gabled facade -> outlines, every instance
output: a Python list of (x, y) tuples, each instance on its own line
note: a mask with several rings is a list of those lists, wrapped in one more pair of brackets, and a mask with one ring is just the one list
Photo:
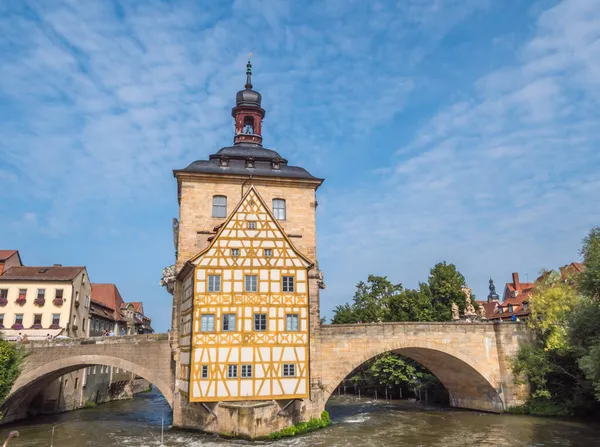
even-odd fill
[(308, 396), (308, 271), (313, 263), (296, 250), (254, 187), (250, 187), (242, 200), (233, 211), (209, 246), (192, 261), (194, 268), (194, 308), (192, 322), (192, 338), (189, 397), (192, 402), (253, 399), (251, 400), (304, 398)]
[(14, 266), (23, 266), (18, 250), (0, 250), (0, 275), (6, 270)]

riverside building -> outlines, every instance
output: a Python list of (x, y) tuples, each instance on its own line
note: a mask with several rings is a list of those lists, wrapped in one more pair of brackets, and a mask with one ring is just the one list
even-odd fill
[[(220, 149), (206, 160), (195, 161), (185, 168), (173, 171), (177, 181), (180, 210), (177, 235), (177, 279), (174, 296), (173, 331), (176, 353), (176, 378), (174, 412), (174, 425), (195, 428), (200, 425), (215, 431), (234, 431), (237, 418), (245, 416), (248, 427), (269, 414), (275, 419), (282, 408), (294, 404), (292, 414), (301, 414), (304, 400), (310, 396), (309, 370), (311, 326), (319, 323), (319, 287), (322, 283), (316, 256), (316, 191), (323, 181), (300, 167), (292, 166), (278, 152), (263, 147), (262, 124), (265, 117), (261, 94), (253, 89), (249, 61), (245, 89), (238, 92), (232, 113), (235, 123), (234, 145)], [(289, 426), (289, 417), (270, 423), (272, 428)]]

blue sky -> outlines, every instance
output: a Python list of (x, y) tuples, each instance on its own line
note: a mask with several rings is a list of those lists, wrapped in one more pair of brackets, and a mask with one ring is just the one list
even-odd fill
[(430, 268), (441, 259), (455, 263), (479, 298), (486, 296), (489, 276), (499, 285), (509, 280), (512, 270), (533, 281), (540, 269), (556, 267), (577, 259), (581, 239), (589, 228), (600, 223), (600, 4), (597, 0), (549, 1), (496, 0), (314, 1), (108, 1), (7, 0), (0, 3), (0, 178), (2, 182), (0, 248), (19, 248), (25, 264), (87, 265), (92, 282), (115, 282), (126, 300), (142, 300), (157, 329), (164, 332), (170, 324), (170, 296), (158, 286), (162, 267), (173, 263), (171, 220), (178, 215), (176, 184), (171, 172), (232, 143), (233, 123), (230, 113), (236, 91), (243, 87), (246, 54), (253, 51), (255, 88), (263, 94), (265, 145), (325, 180), (318, 197), (318, 256), (328, 287), (321, 296), (322, 312), (330, 317), (333, 306), (351, 299), (355, 283), (374, 272), (411, 287), (426, 279)]

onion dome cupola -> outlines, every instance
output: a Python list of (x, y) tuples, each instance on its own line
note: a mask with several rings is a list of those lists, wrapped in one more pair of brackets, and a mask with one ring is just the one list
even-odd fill
[(488, 302), (497, 301), (499, 300), (499, 296), (496, 292), (495, 286), (493, 281), (491, 277), (489, 280), (489, 287)]
[(302, 167), (288, 165), (288, 161), (274, 150), (263, 147), (261, 129), (265, 111), (261, 106), (262, 97), (260, 93), (252, 89), (251, 74), (252, 67), (249, 59), (247, 66), (245, 89), (238, 92), (236, 98), (236, 104), (232, 111), (232, 115), (235, 120), (235, 129), (234, 144), (223, 148), (210, 155), (208, 160), (196, 160), (184, 169), (174, 170), (175, 177), (180, 174), (229, 175), (281, 178), (297, 179), (321, 184), (324, 180), (315, 177)]
[(252, 89), (253, 87), (251, 78), (252, 74), (252, 65), (249, 57), (246, 67), (246, 80), (245, 89), (238, 92), (236, 96), (236, 105), (232, 110), (232, 115), (235, 120), (235, 129), (234, 144), (254, 144), (262, 146), (262, 136), (261, 132), (262, 120), (265, 115), (265, 111), (261, 106), (262, 97), (260, 93)]

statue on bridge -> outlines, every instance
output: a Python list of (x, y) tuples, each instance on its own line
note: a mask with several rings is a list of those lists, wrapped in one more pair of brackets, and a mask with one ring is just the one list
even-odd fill
[(465, 296), (465, 307), (464, 314), (467, 318), (468, 317), (476, 316), (477, 314), (473, 305), (471, 298), (471, 291), (472, 290), (467, 287), (463, 287), (462, 290)]
[(456, 303), (452, 302), (452, 320), (460, 320), (459, 309)]

